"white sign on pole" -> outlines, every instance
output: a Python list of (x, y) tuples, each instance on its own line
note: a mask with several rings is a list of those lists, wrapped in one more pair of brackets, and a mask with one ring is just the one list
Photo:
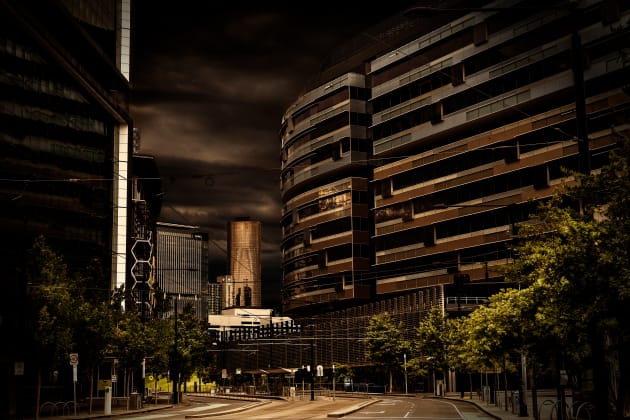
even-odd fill
[(78, 364), (78, 353), (70, 353), (69, 357), (70, 365), (75, 366)]
[(24, 375), (24, 362), (15, 362), (14, 367), (14, 373), (16, 376), (20, 376)]

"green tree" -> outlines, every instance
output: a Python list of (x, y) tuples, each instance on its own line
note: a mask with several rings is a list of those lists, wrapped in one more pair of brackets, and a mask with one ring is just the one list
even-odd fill
[[(351, 366), (347, 364), (341, 363), (337, 363), (333, 362), (332, 364), (335, 370), (333, 379), (331, 375), (331, 380), (334, 379), (336, 385), (339, 384), (344, 384), (346, 381), (346, 377), (348, 381), (353, 380), (354, 372)], [(333, 372), (330, 373), (333, 375)]]
[(212, 354), (208, 350), (212, 348), (212, 340), (208, 333), (207, 322), (198, 319), (195, 314), (194, 309), (192, 305), (186, 305), (183, 311), (178, 318), (178, 350), (179, 370), (182, 382), (187, 383), (195, 372), (204, 372), (209, 365), (213, 363), (213, 359)]
[[(37, 376), (36, 407), (40, 407), (41, 397), (42, 375), (44, 371), (52, 370), (61, 365), (67, 365), (69, 355), (72, 351), (74, 332), (77, 320), (77, 313), (76, 308), (81, 305), (81, 296), (69, 276), (67, 267), (62, 257), (57, 254), (47, 244), (44, 237), (40, 236), (35, 241), (32, 248), (27, 273), (28, 297), (28, 313), (33, 315), (26, 323), (32, 333), (32, 346), (37, 357)], [(37, 409), (35, 418), (39, 418), (39, 410)]]
[[(125, 381), (124, 385), (124, 395), (130, 395), (132, 379), (141, 367), (143, 361), (148, 354), (151, 347), (148, 338), (152, 335), (144, 333), (148, 325), (142, 322), (138, 313), (134, 310), (121, 312), (117, 317), (113, 345), (113, 353), (118, 360), (118, 368), (123, 369)], [(137, 374), (134, 378), (138, 378)]]
[(80, 371), (86, 373), (90, 387), (90, 400), (89, 413), (93, 412), (91, 404), (95, 385), (95, 374), (105, 359), (107, 354), (107, 350), (114, 340), (114, 320), (111, 305), (107, 302), (91, 302), (85, 301), (77, 309), (78, 321), (74, 333), (75, 350), (79, 355), (79, 365)]
[[(529, 344), (537, 342), (539, 324), (535, 320), (532, 315), (532, 311), (538, 304), (529, 296), (532, 289), (522, 290), (514, 289), (505, 289), (490, 297), (489, 302), (461, 320), (457, 328), (458, 343), (456, 347), (457, 354), (453, 357), (468, 369), (488, 369), (501, 370), (503, 374), (503, 389), (508, 390), (507, 374), (517, 372), (516, 365), (522, 360), (522, 356), (528, 354)], [(505, 393), (505, 403), (507, 408), (507, 393)]]
[(386, 367), (389, 375), (389, 392), (392, 392), (393, 382), (393, 372), (400, 370), (403, 363), (404, 354), (409, 354), (409, 344), (404, 335), (404, 328), (402, 322), (396, 323), (389, 313), (386, 312), (376, 315), (371, 318), (367, 329), (365, 341), (366, 343), (366, 356), (367, 360)]
[[(630, 147), (627, 138), (620, 138), (621, 147), (610, 155), (610, 163), (602, 167), (600, 173), (586, 174), (573, 173), (575, 181), (559, 187), (554, 197), (541, 205), (532, 222), (519, 229), (519, 242), (516, 247), (519, 257), (512, 266), (506, 269), (506, 279), (525, 286), (532, 302), (538, 305), (535, 309), (530, 308), (527, 318), (535, 320), (538, 330), (538, 338), (556, 350), (556, 370), (567, 369), (579, 377), (585, 370), (593, 373), (594, 397), (597, 418), (607, 418), (609, 410), (609, 385), (614, 384), (614, 392), (610, 395), (620, 395), (614, 405), (619, 416), (628, 397), (624, 374), (611, 376), (608, 372), (622, 371), (628, 350), (623, 343), (629, 332), (626, 320), (630, 317), (629, 309), (630, 272), (628, 255), (630, 247)], [(616, 343), (617, 349), (609, 347), (609, 342)]]
[(448, 338), (450, 335), (448, 331), (448, 326), (445, 315), (441, 307), (436, 305), (432, 307), (422, 318), (416, 330), (415, 351), (415, 357), (419, 360), (418, 364), (425, 367), (433, 377), (433, 386), (437, 377), (441, 376), (445, 382), (447, 376), (445, 372), (448, 368)]
[(448, 329), (449, 335), (447, 346), (447, 357), (450, 367), (459, 372), (468, 374), (469, 382), (469, 391), (472, 395), (473, 388), (472, 379), (472, 373), (479, 372), (485, 369), (488, 365), (484, 362), (485, 358), (481, 356), (480, 351), (476, 346), (477, 342), (471, 338), (471, 334), (469, 334), (468, 318), (464, 317), (460, 317), (449, 320), (450, 328)]

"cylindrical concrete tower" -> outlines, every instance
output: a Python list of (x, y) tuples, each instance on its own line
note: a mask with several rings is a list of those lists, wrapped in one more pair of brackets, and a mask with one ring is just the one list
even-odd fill
[(232, 300), (234, 307), (261, 307), (261, 222), (253, 221), (248, 218), (239, 218), (228, 222), (228, 255), (229, 273), (232, 277), (234, 296)]

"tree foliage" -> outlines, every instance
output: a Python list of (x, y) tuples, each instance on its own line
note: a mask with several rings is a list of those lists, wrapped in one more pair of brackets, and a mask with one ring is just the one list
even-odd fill
[(178, 317), (178, 338), (177, 349), (178, 353), (177, 358), (179, 362), (178, 372), (180, 373), (182, 380), (186, 381), (190, 379), (193, 373), (198, 372), (202, 372), (209, 366), (214, 363), (214, 359), (208, 350), (212, 347), (212, 341), (207, 329), (207, 322), (198, 319), (195, 315), (194, 309), (191, 305), (187, 305)]
[(69, 276), (67, 267), (62, 258), (53, 251), (46, 243), (44, 237), (38, 237), (33, 245), (29, 267), (27, 282), (30, 312), (33, 316), (30, 320), (34, 348), (39, 356), (40, 365), (45, 368), (52, 367), (66, 361), (73, 346), (73, 334), (77, 319), (78, 295), (77, 291)]
[(195, 371), (207, 371), (212, 362), (211, 353), (206, 350), (211, 346), (205, 322), (196, 319), (191, 308), (186, 308), (178, 320), (178, 355), (174, 358), (174, 319), (158, 318), (144, 319), (134, 310), (124, 310), (125, 307), (136, 308), (124, 287), (112, 291), (101, 288), (103, 274), (98, 261), (94, 261), (80, 272), (70, 273), (64, 259), (47, 244), (44, 237), (39, 237), (33, 244), (28, 263), (24, 271), (27, 288), (27, 298), (24, 324), (32, 332), (28, 348), (32, 348), (38, 370), (38, 394), (36, 404), (39, 408), (39, 395), (42, 373), (67, 370), (69, 353), (78, 353), (80, 377), (89, 378), (90, 397), (94, 387), (94, 373), (107, 360), (117, 358), (117, 368), (125, 370), (125, 393), (131, 392), (132, 378), (141, 379), (139, 373), (144, 362), (150, 372), (163, 373), (173, 368), (172, 361), (178, 360), (182, 379), (189, 379)]
[[(560, 186), (552, 198), (542, 203), (531, 222), (520, 227), (518, 242), (515, 247), (518, 257), (505, 271), (506, 280), (521, 286), (521, 290), (507, 291), (493, 298), (489, 306), (472, 314), (470, 324), (482, 326), (486, 333), (480, 330), (477, 339), (489, 341), (489, 336), (502, 337), (491, 352), (512, 348), (525, 348), (539, 358), (550, 357), (577, 375), (589, 370), (593, 372), (597, 410), (608, 410), (607, 391), (610, 383), (616, 383), (617, 378), (606, 378), (607, 372), (615, 372), (615, 366), (608, 366), (611, 354), (607, 348), (609, 342), (620, 343), (628, 336), (630, 269), (628, 254), (630, 249), (630, 145), (626, 138), (620, 140), (621, 148), (610, 153), (610, 162), (594, 174), (569, 173), (574, 181)], [(511, 311), (519, 322), (511, 327), (514, 334), (507, 334), (498, 322), (503, 319), (498, 305), (505, 306), (504, 313)], [(484, 320), (478, 319), (489, 311), (494, 312)], [(600, 411), (601, 419), (607, 414)]]
[(415, 350), (415, 354), (428, 369), (435, 372), (441, 372), (448, 368), (448, 336), (449, 338), (447, 319), (440, 306), (433, 306), (421, 320), (416, 331)]
[(386, 312), (373, 316), (370, 320), (366, 334), (366, 356), (367, 360), (386, 367), (389, 373), (390, 385), (389, 389), (391, 393), (393, 383), (393, 372), (400, 370), (403, 364), (404, 354), (410, 354), (410, 346), (408, 342), (405, 338), (402, 322), (396, 323), (389, 313)]

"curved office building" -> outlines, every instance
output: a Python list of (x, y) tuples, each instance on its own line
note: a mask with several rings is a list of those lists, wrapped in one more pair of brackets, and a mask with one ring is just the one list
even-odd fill
[(314, 304), (369, 297), (369, 284), (356, 274), (367, 272), (370, 267), (369, 238), (369, 173), (367, 164), (370, 142), (368, 137), (369, 115), (367, 110), (369, 94), (364, 74), (344, 74), (307, 94), (290, 109), (283, 126), (283, 167), (281, 184), (284, 204), (282, 218), (283, 240), (282, 244), (284, 276), (283, 281), (283, 302), (286, 311)]
[(330, 59), (317, 82), (286, 110), (280, 132), (282, 163), (281, 189), (282, 199), (283, 309), (290, 314), (321, 314), (373, 306), (395, 313), (402, 298), (407, 307), (420, 308), (437, 302), (454, 312), (455, 295), (474, 305), (503, 284), (497, 267), (511, 261), (510, 245), (517, 227), (535, 208), (535, 202), (552, 196), (555, 187), (568, 180), (564, 167), (585, 172), (599, 170), (621, 135), (628, 135), (630, 65), (622, 53), (629, 43), (630, 3), (618, 1), (583, 0), (575, 2), (548, 2), (544, 9), (528, 7), (528, 2), (509, 1), (485, 2), (484, 8), (463, 9), (454, 1), (440, 9), (412, 8), (363, 34)]

